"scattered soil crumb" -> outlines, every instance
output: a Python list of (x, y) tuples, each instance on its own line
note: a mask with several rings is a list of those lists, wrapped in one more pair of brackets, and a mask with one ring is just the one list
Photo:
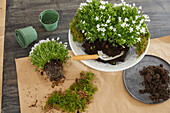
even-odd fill
[(51, 87), (54, 88), (56, 86), (62, 85), (62, 82), (63, 84), (66, 78), (65, 77), (60, 80), (58, 81), (53, 81)]
[(43, 76), (43, 71), (41, 71), (41, 75)]
[(32, 106), (31, 104), (29, 107), (38, 107), (36, 105), (38, 101), (37, 98), (34, 104), (33, 102)]

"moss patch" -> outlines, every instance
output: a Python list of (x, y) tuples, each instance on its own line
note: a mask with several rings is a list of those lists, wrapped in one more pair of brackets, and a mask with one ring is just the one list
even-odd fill
[(48, 99), (44, 108), (47, 109), (47, 108), (51, 109), (54, 108), (59, 109), (63, 111), (70, 112), (74, 112), (78, 110), (81, 111), (86, 111), (84, 110), (88, 107), (87, 106), (91, 101), (93, 97), (93, 94), (97, 91), (97, 87), (95, 87), (92, 83), (92, 82), (94, 79), (94, 74), (90, 72), (84, 73), (86, 72), (81, 72), (81, 76), (80, 79), (76, 79), (75, 83), (72, 84), (69, 89), (65, 90), (64, 92), (60, 91), (57, 91), (52, 94)]

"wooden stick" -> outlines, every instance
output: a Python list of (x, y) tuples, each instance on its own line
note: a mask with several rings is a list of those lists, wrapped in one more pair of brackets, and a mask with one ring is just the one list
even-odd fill
[(73, 60), (85, 60), (94, 59), (98, 59), (98, 55), (96, 54), (92, 55), (81, 55), (73, 56)]

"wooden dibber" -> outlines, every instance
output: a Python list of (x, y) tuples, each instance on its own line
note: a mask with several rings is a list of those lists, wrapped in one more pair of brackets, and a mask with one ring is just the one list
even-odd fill
[(81, 55), (73, 56), (73, 60), (87, 60), (94, 59), (98, 59), (98, 55), (96, 54), (92, 55)]

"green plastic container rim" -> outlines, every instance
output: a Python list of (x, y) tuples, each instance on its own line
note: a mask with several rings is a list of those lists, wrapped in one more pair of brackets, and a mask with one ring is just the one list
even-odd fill
[[(44, 11), (40, 13), (39, 17), (39, 21), (43, 24), (47, 25), (51, 25), (56, 24), (57, 21), (59, 21), (59, 16), (58, 12), (52, 9), (48, 9), (44, 10)], [(44, 12), (45, 15), (46, 11), (49, 11), (47, 10), (54, 11), (57, 13), (58, 17), (58, 18), (55, 22), (51, 24), (47, 24), (43, 23), (41, 19), (42, 19), (42, 13)]]

